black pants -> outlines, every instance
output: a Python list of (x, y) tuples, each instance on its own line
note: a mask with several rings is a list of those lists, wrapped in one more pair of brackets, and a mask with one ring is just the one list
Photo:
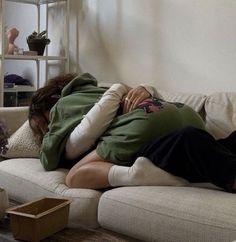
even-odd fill
[(216, 140), (207, 132), (203, 130), (191, 127), (187, 127), (176, 131), (157, 139), (143, 147), (138, 156), (143, 156), (149, 158), (154, 164), (168, 172), (186, 179), (191, 182), (210, 182), (223, 189), (229, 192), (232, 192), (232, 188), (234, 181), (236, 178), (236, 131), (232, 133), (229, 137), (220, 140)]

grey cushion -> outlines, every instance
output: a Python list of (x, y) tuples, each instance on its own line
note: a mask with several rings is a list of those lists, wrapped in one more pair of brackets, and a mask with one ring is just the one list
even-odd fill
[(192, 242), (230, 242), (236, 239), (236, 195), (220, 191), (211, 189), (191, 187), (124, 187), (105, 192), (100, 199), (98, 210), (98, 220), (101, 226), (108, 229), (125, 234), (132, 237), (146, 241), (171, 242), (181, 242), (185, 241)]

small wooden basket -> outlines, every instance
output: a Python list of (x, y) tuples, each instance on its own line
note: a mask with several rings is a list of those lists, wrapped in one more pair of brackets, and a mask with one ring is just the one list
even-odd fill
[(10, 216), (10, 223), (14, 238), (20, 240), (36, 242), (41, 240), (57, 232), (66, 227), (68, 222), (69, 208), (71, 201), (67, 199), (55, 198), (45, 198), (38, 200), (21, 205), (11, 208), (6, 211)]

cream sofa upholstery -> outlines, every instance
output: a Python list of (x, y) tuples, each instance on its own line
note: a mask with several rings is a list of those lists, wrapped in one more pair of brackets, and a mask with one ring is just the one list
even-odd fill
[[(173, 242), (231, 242), (236, 240), (236, 196), (222, 191), (218, 188), (208, 184), (192, 184), (186, 187), (143, 186), (139, 187), (122, 187), (109, 190), (104, 192), (87, 189), (70, 189), (64, 185), (64, 180), (67, 170), (61, 169), (48, 172), (44, 171), (38, 158), (9, 158), (0, 162), (0, 186), (6, 189), (10, 198), (19, 202), (27, 202), (40, 197), (48, 196), (53, 197), (62, 196), (72, 199), (70, 214), (70, 226), (86, 226), (92, 228), (101, 227), (144, 241)], [(175, 101), (187, 103), (200, 113), (206, 121), (206, 128), (217, 138), (226, 136), (236, 128), (235, 114), (236, 110), (236, 93), (217, 93), (210, 95), (174, 93), (159, 90), (159, 95), (169, 101)], [(13, 134), (27, 118), (27, 108), (0, 108), (0, 117), (5, 119)]]

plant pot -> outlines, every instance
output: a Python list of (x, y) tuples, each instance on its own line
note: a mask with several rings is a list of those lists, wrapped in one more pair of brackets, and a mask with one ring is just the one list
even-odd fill
[(41, 55), (41, 57), (44, 53), (45, 48), (48, 43), (47, 41), (43, 40), (34, 39), (32, 40), (31, 40), (27, 42), (29, 47), (29, 50), (32, 51), (37, 51), (38, 55)]

